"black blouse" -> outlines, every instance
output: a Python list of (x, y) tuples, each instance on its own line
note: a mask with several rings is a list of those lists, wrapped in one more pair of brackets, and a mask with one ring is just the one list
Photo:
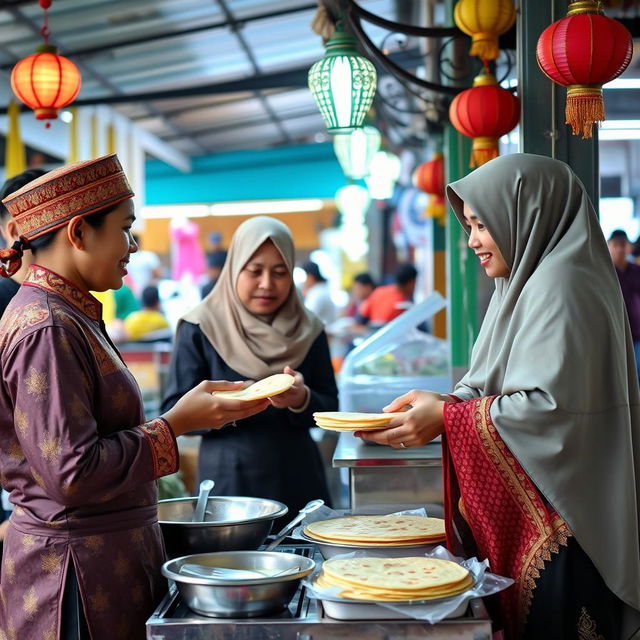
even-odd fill
[[(285, 502), (293, 514), (310, 499), (321, 498), (330, 502), (322, 463), (317, 446), (309, 434), (309, 428), (314, 426), (312, 412), (338, 410), (338, 394), (326, 336), (324, 332), (316, 338), (303, 362), (297, 368), (311, 392), (308, 407), (301, 413), (270, 407), (258, 414), (236, 422), (237, 426), (226, 426), (221, 429), (204, 431), (199, 456), (198, 479), (210, 478), (216, 481), (214, 493), (218, 495), (239, 495), (271, 498)], [(245, 379), (225, 363), (198, 326), (188, 322), (182, 322), (176, 338), (162, 411), (170, 409), (182, 395), (205, 379), (237, 381)], [(193, 425), (195, 431), (200, 425)]]

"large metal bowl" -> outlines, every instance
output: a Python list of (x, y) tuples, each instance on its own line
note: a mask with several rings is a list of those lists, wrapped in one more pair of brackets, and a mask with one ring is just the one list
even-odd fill
[[(188, 607), (199, 614), (212, 617), (226, 617), (243, 618), (268, 615), (279, 612), (287, 606), (294, 594), (301, 579), (314, 571), (315, 563), (312, 559), (292, 553), (259, 551), (232, 551), (192, 555), (178, 558), (165, 562), (161, 569), (164, 576), (174, 581), (184, 601)], [(252, 569), (273, 571), (273, 573), (291, 571), (282, 576), (259, 578), (225, 579), (201, 578), (179, 573), (181, 566), (187, 563), (213, 567), (223, 567), (235, 569)]]
[(182, 498), (158, 501), (158, 516), (164, 539), (168, 557), (173, 558), (190, 554), (224, 551), (257, 549), (265, 540), (271, 531), (274, 520), (286, 514), (288, 509), (283, 503), (263, 498), (228, 496), (212, 496), (208, 499), (204, 522), (198, 523), (191, 522), (197, 502), (197, 498)]

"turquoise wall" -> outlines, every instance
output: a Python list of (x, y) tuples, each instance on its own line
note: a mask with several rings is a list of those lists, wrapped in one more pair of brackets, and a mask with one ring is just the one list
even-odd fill
[(202, 203), (249, 200), (304, 198), (333, 198), (337, 190), (347, 183), (330, 143), (322, 143), (261, 150), (237, 151), (192, 158), (192, 172), (185, 174), (158, 160), (151, 160), (146, 163), (146, 205), (156, 205), (191, 203)]

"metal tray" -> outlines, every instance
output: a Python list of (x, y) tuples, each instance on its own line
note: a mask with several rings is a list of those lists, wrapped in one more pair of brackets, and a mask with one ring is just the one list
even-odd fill
[[(332, 618), (340, 620), (378, 620), (383, 619), (390, 620), (413, 619), (413, 617), (374, 602), (368, 602), (348, 600), (341, 598), (334, 598), (328, 597), (321, 599), (323, 608), (326, 614)], [(467, 609), (469, 603), (465, 600), (445, 619), (457, 618), (463, 615)], [(407, 605), (416, 605), (430, 603), (434, 601), (407, 601), (403, 602), (384, 603), (402, 606)]]

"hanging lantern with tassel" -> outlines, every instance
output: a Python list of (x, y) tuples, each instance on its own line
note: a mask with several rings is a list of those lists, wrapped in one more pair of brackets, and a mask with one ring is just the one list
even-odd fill
[[(81, 84), (81, 75), (75, 64), (65, 57), (57, 54), (57, 47), (48, 44), (48, 38), (50, 34), (47, 12), (53, 0), (39, 0), (40, 5), (44, 12), (44, 24), (41, 31), (45, 43), (37, 47), (35, 53), (21, 60), (14, 66), (11, 76), (11, 86), (14, 93), (22, 102), (34, 110), (36, 119), (56, 119), (58, 110), (70, 104), (78, 95)], [(46, 128), (51, 125), (47, 121)]]
[(423, 163), (416, 168), (413, 174), (412, 179), (414, 186), (424, 192), (430, 195), (429, 202), (425, 210), (425, 216), (439, 220), (439, 224), (444, 224), (446, 213), (446, 206), (444, 196), (444, 157), (442, 153), (437, 152), (430, 161)]
[(520, 100), (509, 91), (500, 87), (495, 77), (486, 68), (474, 80), (473, 87), (463, 91), (454, 98), (449, 109), (449, 116), (451, 123), (458, 132), (473, 139), (470, 167), (480, 166), (499, 155), (498, 139), (513, 129), (518, 123), (520, 115)]
[(554, 82), (567, 87), (566, 124), (571, 125), (572, 133), (587, 138), (592, 138), (592, 125), (605, 119), (602, 85), (619, 76), (629, 66), (633, 48), (631, 34), (621, 23), (603, 15), (600, 2), (593, 0), (585, 0), (569, 4), (567, 16), (555, 22), (544, 30), (537, 43), (536, 55), (539, 66), (543, 73)]
[(516, 20), (516, 13), (513, 0), (459, 0), (454, 9), (454, 20), (459, 29), (472, 37), (472, 43), (470, 51), (470, 55), (478, 57), (482, 60), (493, 60), (497, 58), (499, 53), (498, 42), (498, 37), (510, 29)]

